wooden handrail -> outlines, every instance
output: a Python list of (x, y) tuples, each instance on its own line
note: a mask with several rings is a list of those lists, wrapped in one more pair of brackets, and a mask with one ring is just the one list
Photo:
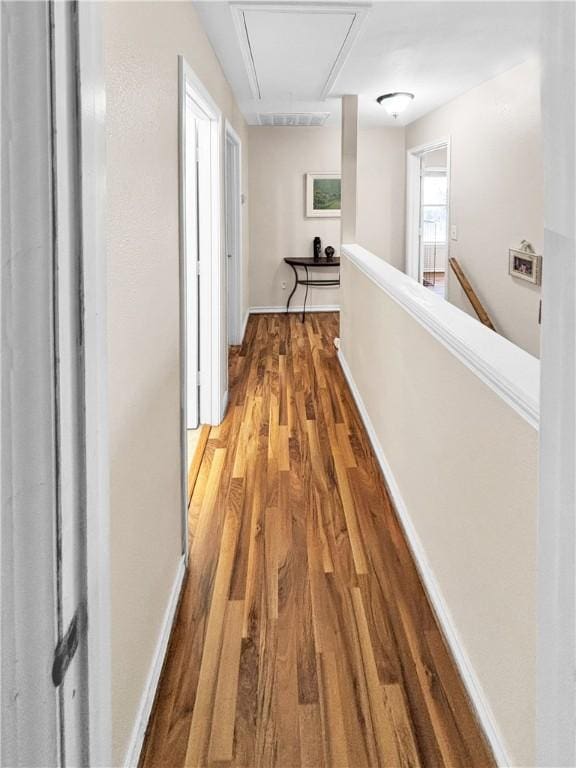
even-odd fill
[(454, 257), (450, 257), (449, 262), (462, 288), (469, 300), (481, 323), (493, 330), (496, 330), (488, 314), (471, 285), (458, 262)]

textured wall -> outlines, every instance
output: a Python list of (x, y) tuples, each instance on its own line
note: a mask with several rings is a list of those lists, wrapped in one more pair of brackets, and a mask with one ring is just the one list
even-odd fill
[(359, 131), (358, 142), (358, 195), (357, 218), (357, 243), (399, 269), (404, 270), (405, 256), (404, 248), (405, 232), (405, 129), (400, 127), (396, 128), (364, 129)]
[[(107, 208), (110, 442), (111, 474), (113, 729), (113, 764), (122, 765), (152, 661), (180, 556), (181, 540), (180, 497), (179, 264), (178, 103), (178, 53), (183, 55), (243, 139), (246, 127), (191, 2), (115, 3), (106, 4), (104, 18), (107, 101)], [(244, 140), (244, 162), (247, 169), (247, 146)]]
[[(317, 235), (321, 237), (323, 248), (330, 244), (339, 252), (340, 238), (340, 218), (305, 218), (305, 173), (340, 173), (340, 130), (327, 128), (279, 128), (249, 126), (250, 174), (250, 239), (251, 245), (250, 274), (250, 306), (284, 306), (293, 284), (292, 270), (282, 262), (285, 256), (312, 256), (312, 239)], [(308, 302), (310, 306), (339, 303), (338, 289), (313, 288), (309, 291)], [(293, 304), (303, 304), (305, 288), (299, 287), (292, 300)], [(287, 281), (287, 288), (282, 290), (281, 281)]]
[[(305, 214), (305, 173), (339, 173), (341, 161), (341, 136), (339, 128), (276, 128), (251, 126), (249, 130), (250, 150), (250, 225), (251, 231), (250, 306), (279, 306), (285, 304), (293, 282), (292, 272), (281, 260), (286, 256), (304, 256), (312, 254), (312, 241), (315, 235), (321, 236), (323, 245), (332, 244), (338, 252), (340, 241), (340, 219), (320, 218), (307, 218)], [(404, 188), (405, 182), (404, 129), (384, 129), (360, 130), (358, 134), (358, 197), (357, 242), (399, 268), (404, 263)], [(311, 305), (339, 304), (338, 289), (311, 288), (308, 299)], [(300, 287), (292, 302), (301, 305), (304, 295)], [(282, 290), (280, 283), (287, 280), (287, 290)]]
[[(542, 254), (544, 230), (543, 213), (543, 160), (539, 74), (538, 62), (529, 61), (471, 90), (408, 126), (406, 130), (406, 147), (410, 148), (451, 136), (451, 224), (458, 226), (458, 241), (450, 241), (450, 255), (457, 258), (500, 332), (516, 344), (535, 356), (539, 356), (540, 330), (538, 323), (540, 287), (508, 276), (508, 248), (519, 246), (521, 239), (531, 241), (538, 252)], [(449, 300), (469, 313), (473, 312), (458, 283), (450, 273)]]
[[(402, 496), (412, 524), (421, 543), (429, 569), (440, 590), (448, 612), (493, 716), (513, 766), (535, 766), (534, 738), (535, 724), (536, 578), (538, 432), (450, 352), (398, 304), (351, 263), (346, 260), (342, 294), (341, 333), (342, 350)], [(370, 339), (378, 339), (377, 348), (366, 342), (368, 328)]]

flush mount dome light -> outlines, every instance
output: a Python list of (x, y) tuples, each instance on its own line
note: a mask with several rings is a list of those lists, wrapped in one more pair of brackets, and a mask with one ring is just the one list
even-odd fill
[(383, 106), (389, 114), (396, 119), (400, 113), (402, 113), (414, 98), (414, 94), (407, 92), (395, 92), (379, 96), (376, 101)]

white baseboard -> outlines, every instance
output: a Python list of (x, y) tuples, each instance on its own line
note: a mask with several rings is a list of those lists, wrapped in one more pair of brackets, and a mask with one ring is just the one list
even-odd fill
[(457, 629), (434, 573), (428, 561), (424, 547), (412, 522), (400, 490), (364, 403), (341, 349), (338, 353), (339, 361), (361, 416), (384, 477), (399, 520), (402, 526), (423, 584), (449, 648), (455, 661), (480, 725), (493, 752), (497, 765), (502, 767), (512, 765), (508, 757), (506, 748), (490, 706), (462, 643)]
[(250, 309), (248, 308), (245, 313), (243, 321), (241, 335), (240, 344), (242, 344), (244, 340), (248, 321), (250, 313)]
[(160, 633), (154, 655), (140, 703), (131, 738), (124, 761), (125, 768), (137, 768), (143, 745), (145, 735), (152, 709), (164, 662), (186, 570), (186, 562), (183, 555), (178, 566), (175, 578), (166, 608)]
[[(276, 306), (260, 306), (250, 307), (249, 312), (250, 314), (271, 313), (286, 313), (286, 305), (278, 305)], [(306, 313), (321, 312), (335, 312), (340, 311), (340, 305), (306, 305)], [(303, 305), (290, 305), (289, 313), (303, 312)]]
[(228, 403), (229, 396), (229, 392), (227, 389), (224, 394), (222, 399), (221, 412), (221, 418), (220, 422), (223, 420), (226, 414), (226, 411)]

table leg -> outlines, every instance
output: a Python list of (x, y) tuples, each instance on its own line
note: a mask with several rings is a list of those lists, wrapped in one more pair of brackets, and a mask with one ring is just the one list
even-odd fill
[(286, 313), (288, 313), (291, 300), (297, 288), (298, 284), (298, 274), (296, 268), (292, 264), (290, 265), (294, 273), (295, 280), (293, 289), (292, 290), (288, 298), (287, 304), (286, 307)]

